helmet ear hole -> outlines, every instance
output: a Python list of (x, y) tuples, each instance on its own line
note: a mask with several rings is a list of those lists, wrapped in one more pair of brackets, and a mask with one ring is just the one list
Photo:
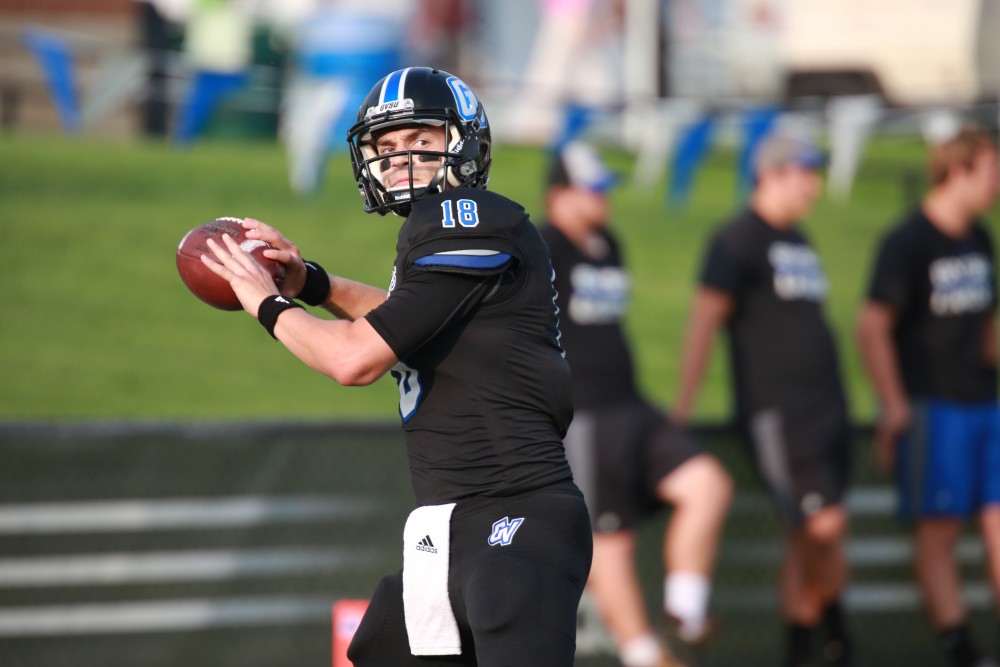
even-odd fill
[(452, 187), (464, 187), (485, 188), (490, 161), (490, 141), (488, 129), (478, 119), (474, 119), (462, 127), (458, 122), (449, 126), (452, 138), (449, 144), (449, 152), (448, 185)]
[(454, 123), (449, 123), (448, 126), (449, 138), (447, 146), (448, 153), (456, 150), (462, 138), (458, 129)]

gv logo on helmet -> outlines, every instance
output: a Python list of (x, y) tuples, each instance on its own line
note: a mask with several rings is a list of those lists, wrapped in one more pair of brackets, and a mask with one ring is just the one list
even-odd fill
[(460, 116), (467, 121), (473, 120), (476, 116), (479, 104), (476, 96), (472, 89), (457, 77), (450, 77), (447, 82), (452, 91), (455, 98)]

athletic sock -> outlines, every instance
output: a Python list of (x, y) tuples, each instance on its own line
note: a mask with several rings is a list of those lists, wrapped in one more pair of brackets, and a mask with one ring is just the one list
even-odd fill
[(664, 581), (664, 609), (667, 615), (679, 622), (678, 633), (681, 638), (687, 641), (697, 640), (708, 631), (708, 608), (711, 589), (711, 581), (706, 575), (689, 572), (674, 572), (667, 575)]
[(808, 626), (792, 623), (788, 623), (787, 628), (787, 654), (786, 667), (807, 667), (811, 665), (813, 636), (815, 628)]
[(660, 664), (664, 657), (662, 649), (656, 638), (651, 634), (645, 634), (628, 641), (619, 647), (619, 659), (624, 667), (656, 667)]
[(938, 633), (940, 645), (955, 667), (972, 667), (982, 658), (973, 644), (966, 623), (942, 631)]

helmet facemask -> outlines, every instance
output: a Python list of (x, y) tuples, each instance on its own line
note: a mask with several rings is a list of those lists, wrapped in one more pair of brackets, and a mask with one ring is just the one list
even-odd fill
[[(377, 206), (384, 206), (395, 212), (406, 215), (410, 203), (428, 195), (438, 193), (449, 187), (457, 187), (463, 184), (455, 177), (453, 166), (457, 162), (455, 150), (461, 141), (461, 136), (455, 124), (448, 121), (428, 120), (408, 120), (404, 122), (392, 122), (373, 127), (361, 137), (358, 146), (362, 158), (360, 162), (363, 173), (367, 174), (367, 180)], [(382, 132), (403, 129), (424, 125), (443, 128), (443, 135), (448, 138), (444, 150), (414, 149), (378, 153), (377, 138)], [(401, 156), (406, 156), (407, 183), (394, 188), (385, 182), (385, 176), (391, 168), (391, 163)], [(427, 182), (424, 166), (431, 162), (437, 162), (439, 166)], [(421, 183), (415, 183), (415, 172), (423, 177)]]

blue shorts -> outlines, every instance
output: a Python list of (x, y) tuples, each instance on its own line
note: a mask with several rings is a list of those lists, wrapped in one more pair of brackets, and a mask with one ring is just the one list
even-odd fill
[(909, 432), (900, 442), (897, 459), (897, 486), (899, 494), (899, 515), (903, 520), (937, 517), (966, 518), (977, 514), (986, 505), (1000, 502), (1000, 406), (995, 402), (968, 404), (939, 400), (920, 400), (913, 404), (913, 423)]

